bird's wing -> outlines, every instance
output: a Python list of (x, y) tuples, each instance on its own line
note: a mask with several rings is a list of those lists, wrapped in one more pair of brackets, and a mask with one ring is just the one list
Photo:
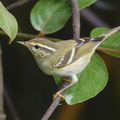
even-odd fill
[[(77, 41), (73, 40), (74, 41), (76, 42), (74, 43), (73, 48), (71, 45), (70, 50), (68, 48), (68, 51), (64, 52), (66, 54), (63, 54), (61, 58), (59, 60), (55, 65), (56, 68), (61, 68), (70, 64), (71, 64), (77, 60), (81, 57), (89, 52), (91, 54), (93, 54), (95, 50), (103, 41), (104, 40), (116, 32), (120, 30), (120, 26), (116, 27), (105, 33), (95, 38), (86, 37), (82, 38), (78, 39), (80, 40), (75, 40)], [(64, 48), (65, 48), (64, 44), (63, 47)], [(66, 47), (68, 47), (67, 45)]]
[[(68, 64), (66, 63), (68, 63), (70, 58), (74, 51), (73, 49), (76, 43), (76, 41), (72, 40), (66, 40), (68, 41), (64, 41), (56, 42), (56, 44), (59, 48), (57, 52), (55, 52), (53, 56), (50, 57), (50, 58), (52, 62), (51, 61), (52, 65), (50, 65), (54, 68), (59, 68), (64, 66)], [(54, 58), (58, 57), (57, 58), (57, 59)]]
[(76, 42), (72, 48), (68, 51), (67, 50), (66, 54), (63, 55), (56, 64), (55, 67), (57, 68), (61, 68), (70, 64), (74, 62), (81, 57), (90, 51), (96, 48), (94, 48), (102, 39), (103, 41), (103, 37), (98, 38), (94, 38), (94, 40), (91, 38), (85, 37), (87, 38), (82, 38), (78, 41), (76, 41)]

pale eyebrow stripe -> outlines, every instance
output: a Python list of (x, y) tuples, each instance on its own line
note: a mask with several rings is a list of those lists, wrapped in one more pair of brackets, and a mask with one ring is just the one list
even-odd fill
[(40, 47), (45, 48), (54, 52), (58, 50), (56, 49), (55, 49), (46, 45), (40, 44), (39, 45)]

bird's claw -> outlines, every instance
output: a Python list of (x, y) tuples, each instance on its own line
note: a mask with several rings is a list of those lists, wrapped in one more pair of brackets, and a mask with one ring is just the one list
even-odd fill
[(58, 95), (61, 99), (62, 97), (62, 100), (64, 100), (64, 96), (62, 95), (58, 92), (56, 92), (53, 96), (53, 101)]
[(65, 77), (63, 77), (61, 81), (61, 82), (65, 81), (69, 83), (70, 85), (71, 81), (72, 80), (70, 80)]

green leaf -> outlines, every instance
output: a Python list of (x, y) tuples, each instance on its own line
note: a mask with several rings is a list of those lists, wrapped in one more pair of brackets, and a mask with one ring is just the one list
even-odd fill
[(9, 44), (10, 43), (11, 43), (16, 36), (17, 35), (18, 27), (17, 22), (13, 15), (6, 10), (4, 6), (3, 6), (1, 2), (0, 3), (0, 27), (10, 38)]
[[(34, 7), (31, 12), (31, 22), (33, 26), (36, 30), (41, 31), (45, 34), (53, 33), (54, 32), (63, 27), (63, 26), (66, 22), (70, 16), (70, 10), (71, 12), (69, 5), (66, 1), (67, 0), (41, 0), (39, 1), (38, 1), (36, 5)], [(66, 9), (67, 8), (69, 9)]]
[(78, 0), (78, 5), (79, 9), (82, 9), (92, 4), (98, 0)]
[[(39, 0), (33, 8), (31, 12), (30, 19), (31, 17), (31, 22), (33, 26), (36, 30), (41, 31), (45, 34), (48, 34), (53, 33), (57, 31), (63, 27), (70, 17), (72, 13), (70, 4), (70, 0)], [(83, 8), (91, 4), (97, 0), (88, 0), (84, 1), (82, 0), (78, 0), (79, 8)]]
[[(112, 49), (115, 50), (120, 50), (120, 32), (119, 31), (115, 33), (106, 39), (105, 38), (105, 42), (104, 40), (103, 42), (99, 47)], [(109, 29), (103, 28), (96, 28), (93, 30), (92, 31), (90, 36), (92, 37), (96, 37), (108, 31), (109, 31)], [(106, 53), (113, 56), (118, 57), (120, 57), (120, 53), (104, 52)]]
[[(74, 104), (82, 102), (95, 96), (105, 87), (108, 79), (108, 76), (106, 68), (104, 63), (100, 57), (99, 55), (95, 54), (94, 54), (91, 59), (91, 61), (83, 72), (79, 73), (78, 76), (79, 81), (74, 85), (67, 89), (64, 94), (66, 102), (71, 105)], [(61, 78), (59, 77), (61, 76), (54, 76), (55, 79), (57, 83), (59, 82)]]

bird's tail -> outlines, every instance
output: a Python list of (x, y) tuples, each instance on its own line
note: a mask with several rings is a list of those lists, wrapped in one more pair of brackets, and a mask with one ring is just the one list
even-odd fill
[(105, 33), (104, 33), (98, 37), (103, 37), (103, 35), (105, 40), (107, 38), (116, 32), (120, 30), (120, 26), (116, 27)]
[(95, 49), (107, 38), (116, 32), (120, 30), (120, 26), (116, 27), (107, 32), (106, 32), (99, 36), (95, 38), (92, 38), (92, 45), (95, 46)]

